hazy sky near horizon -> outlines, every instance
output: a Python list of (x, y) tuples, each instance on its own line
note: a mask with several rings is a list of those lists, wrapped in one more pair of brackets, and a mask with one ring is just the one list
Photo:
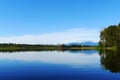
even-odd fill
[(46, 44), (50, 43), (51, 44), (72, 42), (81, 41), (96, 41), (96, 43), (99, 39), (99, 32), (105, 27), (111, 25), (116, 25), (119, 23), (120, 19), (120, 0), (0, 0), (0, 43), (6, 42), (8, 43), (12, 42), (13, 43), (32, 43), (39, 44), (43, 43)]

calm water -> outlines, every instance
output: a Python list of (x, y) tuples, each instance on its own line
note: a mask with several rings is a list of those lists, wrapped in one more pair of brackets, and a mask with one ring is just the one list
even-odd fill
[[(114, 67), (115, 66), (111, 62), (106, 60), (107, 57), (106, 57), (105, 53), (98, 53), (100, 52), (93, 50), (89, 50), (91, 51), (71, 51), (59, 52), (55, 51), (51, 52), (47, 51), (39, 52), (20, 52), (6, 53), (1, 52), (0, 55), (0, 80), (120, 80), (119, 67), (118, 69), (113, 71)], [(112, 69), (108, 67), (112, 67)], [(109, 65), (110, 63), (112, 66)], [(111, 61), (113, 62), (115, 60)], [(108, 64), (109, 66), (106, 66)], [(116, 60), (116, 57), (115, 58)]]

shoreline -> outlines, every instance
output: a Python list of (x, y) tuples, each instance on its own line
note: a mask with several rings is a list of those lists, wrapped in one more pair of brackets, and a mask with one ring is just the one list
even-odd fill
[(68, 46), (63, 44), (59, 45), (39, 45), (25, 44), (0, 44), (0, 52), (7, 52), (22, 51), (58, 51), (73, 50), (116, 50), (112, 47), (108, 47), (104, 48), (106, 47), (92, 46), (78, 45), (70, 45)]

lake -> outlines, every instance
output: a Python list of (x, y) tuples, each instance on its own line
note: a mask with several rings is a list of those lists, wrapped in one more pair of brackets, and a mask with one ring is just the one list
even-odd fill
[[(120, 59), (118, 60), (116, 60), (117, 56), (112, 57), (110, 54), (103, 52), (99, 52), (95, 50), (87, 50), (85, 51), (45, 51), (21, 52), (0, 52), (0, 80), (120, 80), (120, 66), (119, 68), (120, 61), (119, 63)], [(110, 55), (110, 59), (109, 57)]]

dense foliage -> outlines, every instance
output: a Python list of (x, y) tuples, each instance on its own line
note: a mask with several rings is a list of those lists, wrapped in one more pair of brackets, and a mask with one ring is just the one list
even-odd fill
[(120, 45), (120, 24), (118, 25), (113, 25), (109, 26), (106, 28), (103, 29), (105, 30), (102, 30), (100, 34), (100, 38), (99, 45), (105, 47), (111, 47), (115, 46), (119, 47)]

